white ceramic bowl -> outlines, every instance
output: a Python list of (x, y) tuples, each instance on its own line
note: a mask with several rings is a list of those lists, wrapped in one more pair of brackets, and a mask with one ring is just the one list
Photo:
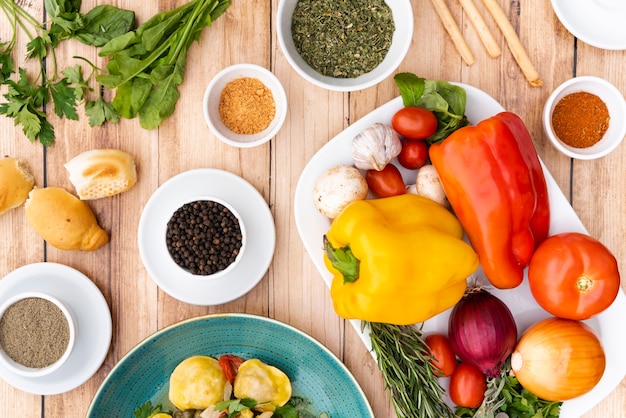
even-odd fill
[(292, 68), (308, 81), (318, 86), (329, 90), (340, 91), (356, 91), (370, 87), (380, 82), (389, 76), (397, 69), (404, 59), (410, 47), (412, 41), (414, 24), (413, 17), (412, 2), (404, 0), (385, 0), (393, 13), (395, 28), (391, 46), (384, 60), (374, 70), (355, 78), (336, 78), (322, 75), (306, 63), (297, 51), (293, 41), (291, 27), (293, 12), (299, 0), (283, 0), (279, 2), (277, 14), (277, 35), (281, 49)]
[[(571, 158), (587, 160), (603, 157), (618, 147), (626, 134), (626, 102), (620, 91), (613, 85), (604, 79), (592, 76), (580, 76), (568, 80), (556, 88), (546, 101), (543, 111), (543, 125), (545, 133), (555, 148)], [(577, 148), (566, 144), (559, 139), (553, 129), (551, 120), (554, 108), (561, 99), (569, 94), (582, 91), (597, 95), (607, 106), (610, 118), (609, 126), (602, 139), (592, 146), (584, 148)]]
[(38, 292), (24, 292), (16, 295), (8, 299), (0, 308), (0, 319), (9, 307), (24, 299), (31, 298), (40, 298), (51, 302), (59, 308), (67, 321), (69, 329), (69, 336), (66, 350), (58, 360), (50, 365), (42, 368), (33, 368), (25, 366), (15, 361), (5, 353), (0, 344), (0, 362), (8, 369), (19, 375), (29, 377), (39, 377), (50, 374), (60, 368), (67, 360), (70, 356), (74, 346), (76, 338), (76, 324), (72, 315), (68, 308), (58, 299), (46, 293)]
[[(178, 265), (170, 255), (170, 261), (188, 277), (200, 280), (210, 280), (219, 278), (231, 272), (244, 256), (247, 241), (246, 236), (246, 229), (242, 217), (232, 205), (222, 199), (210, 196), (200, 196), (187, 200), (177, 208), (174, 212), (186, 204), (197, 201), (213, 201), (227, 208), (234, 216), (237, 220), (241, 231), (242, 239), (241, 246), (235, 260), (224, 269), (208, 275), (193, 274), (188, 270)], [(167, 225), (165, 229), (167, 232)]]
[[(221, 70), (210, 82), (205, 92), (203, 103), (203, 111), (205, 119), (212, 133), (224, 142), (235, 147), (246, 148), (257, 146), (266, 142), (276, 135), (286, 119), (287, 111), (287, 99), (285, 91), (277, 77), (271, 72), (265, 68), (254, 64), (236, 64)], [(223, 123), (219, 111), (219, 104), (222, 91), (228, 82), (243, 77), (256, 78), (271, 90), (276, 107), (274, 117), (268, 127), (259, 133), (246, 135), (233, 132)]]

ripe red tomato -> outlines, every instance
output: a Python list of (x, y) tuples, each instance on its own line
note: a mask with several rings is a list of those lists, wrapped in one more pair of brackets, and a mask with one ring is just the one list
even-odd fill
[(480, 406), (483, 400), (486, 389), (486, 377), (478, 368), (468, 363), (459, 363), (456, 367), (450, 378), (449, 387), (448, 391), (450, 398), (456, 405), (471, 408), (476, 408)]
[(616, 258), (602, 243), (587, 235), (574, 232), (555, 234), (548, 238), (537, 248), (530, 261), (528, 273), (530, 290), (538, 304), (553, 315), (562, 318), (577, 320), (587, 319), (600, 313), (610, 306), (617, 296), (620, 288), (620, 275)]
[(228, 381), (233, 385), (238, 370), (240, 365), (245, 361), (243, 358), (233, 355), (226, 354), (228, 355), (223, 355), (218, 358), (218, 362), (224, 373)]
[(397, 157), (399, 163), (404, 167), (411, 170), (419, 169), (427, 163), (428, 159), (428, 153), (429, 145), (424, 141), (406, 139), (402, 141), (402, 146), (400, 154)]
[(452, 374), (456, 366), (456, 358), (448, 338), (442, 334), (432, 334), (425, 337), (425, 342), (428, 346), (430, 354), (433, 358), (430, 362), (432, 366), (436, 369), (438, 377), (447, 377)]
[(406, 138), (416, 140), (428, 138), (436, 132), (438, 125), (437, 117), (429, 110), (425, 108), (416, 106), (408, 106), (402, 108), (393, 115), (391, 123), (393, 128), (401, 135)]
[(367, 170), (365, 178), (371, 192), (377, 196), (383, 198), (403, 194), (407, 191), (401, 173), (395, 165), (391, 164), (387, 164), (381, 171), (373, 170)]

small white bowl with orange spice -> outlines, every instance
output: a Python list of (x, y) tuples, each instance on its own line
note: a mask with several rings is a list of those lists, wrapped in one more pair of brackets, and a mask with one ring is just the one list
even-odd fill
[(619, 146), (626, 134), (626, 101), (619, 89), (605, 79), (593, 76), (579, 76), (568, 80), (556, 88), (549, 97), (544, 105), (542, 121), (545, 133), (555, 148), (571, 158), (586, 160), (596, 159), (607, 155)]
[(260, 145), (267, 142), (278, 133), (286, 118), (287, 112), (287, 99), (284, 89), (276, 76), (269, 70), (259, 65), (243, 63), (230, 66), (225, 68), (215, 75), (206, 89), (203, 101), (203, 111), (206, 122), (213, 134), (224, 143), (241, 148), (248, 148)]

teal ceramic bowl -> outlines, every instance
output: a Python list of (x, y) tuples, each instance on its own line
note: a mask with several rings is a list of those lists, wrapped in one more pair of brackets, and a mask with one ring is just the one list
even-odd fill
[(246, 358), (257, 358), (284, 371), (292, 381), (293, 396), (300, 396), (311, 402), (311, 413), (327, 412), (331, 418), (374, 418), (373, 412), (361, 388), (345, 366), (328, 349), (308, 335), (287, 324), (268, 318), (246, 314), (218, 314), (194, 318), (173, 325), (154, 334), (132, 349), (111, 371), (98, 390), (87, 413), (87, 418), (115, 417), (132, 418), (134, 409), (149, 400), (155, 405), (171, 406), (167, 398), (169, 376), (176, 366), (185, 358), (195, 355), (212, 355), (233, 354)]

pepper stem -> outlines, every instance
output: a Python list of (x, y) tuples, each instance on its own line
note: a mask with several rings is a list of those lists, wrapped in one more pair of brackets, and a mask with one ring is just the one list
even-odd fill
[(357, 259), (352, 252), (349, 245), (339, 248), (334, 248), (328, 239), (326, 235), (324, 235), (323, 240), (325, 253), (334, 268), (342, 274), (344, 279), (344, 284), (354, 282), (359, 278), (360, 264), (360, 260)]

